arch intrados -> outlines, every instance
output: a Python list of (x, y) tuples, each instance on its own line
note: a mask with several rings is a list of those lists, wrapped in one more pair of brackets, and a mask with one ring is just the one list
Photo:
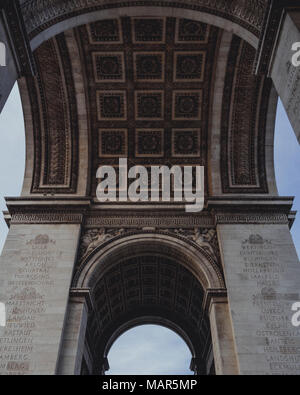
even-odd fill
[(99, 280), (111, 266), (119, 263), (124, 260), (124, 255), (128, 259), (147, 254), (154, 254), (171, 259), (182, 265), (191, 272), (200, 283), (204, 290), (213, 289), (225, 289), (223, 277), (216, 264), (209, 260), (201, 250), (177, 237), (166, 234), (148, 233), (140, 233), (115, 239), (108, 243), (100, 246), (89, 256), (82, 262), (78, 272), (73, 281), (73, 287), (78, 288), (88, 288), (93, 289)]
[(130, 16), (128, 17), (143, 16), (155, 17), (159, 16), (183, 18), (202, 22), (223, 29), (238, 36), (257, 49), (258, 45), (258, 38), (248, 30), (237, 23), (225, 18), (201, 11), (191, 10), (187, 8), (167, 7), (159, 6), (146, 6), (142, 7), (121, 7), (84, 13), (80, 15), (66, 19), (44, 30), (31, 40), (31, 46), (32, 50), (37, 49), (42, 43), (67, 30), (83, 25), (101, 20)]

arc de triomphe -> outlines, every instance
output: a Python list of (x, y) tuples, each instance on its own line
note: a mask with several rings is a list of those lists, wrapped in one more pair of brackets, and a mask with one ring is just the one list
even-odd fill
[[(107, 357), (111, 345), (125, 330), (144, 323), (160, 324), (172, 329), (185, 340), (192, 353), (191, 369), (197, 374), (300, 374), (300, 330), (291, 323), (293, 303), (300, 301), (300, 266), (289, 228), (293, 224), (292, 198), (278, 196), (273, 161), (274, 128), (277, 99), (281, 99), (300, 142), (300, 68), (292, 64), (292, 44), (300, 41), (300, 1), (236, 0), (60, 0), (5, 0), (1, 2), (0, 39), (6, 47), (6, 66), (0, 68), (0, 111), (17, 79), (21, 93), (26, 131), (26, 170), (21, 198), (7, 198), (8, 212), (4, 215), (10, 230), (0, 261), (0, 301), (6, 305), (6, 327), (0, 327), (0, 374), (102, 374), (109, 368)], [(187, 213), (180, 203), (99, 203), (96, 198), (98, 165), (113, 166), (118, 172), (119, 157), (126, 158), (131, 165), (201, 165), (205, 167), (205, 209), (199, 213)]]

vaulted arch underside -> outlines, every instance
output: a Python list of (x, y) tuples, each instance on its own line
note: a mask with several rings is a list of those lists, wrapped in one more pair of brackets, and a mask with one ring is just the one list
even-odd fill
[(140, 165), (203, 165), (206, 172), (206, 196), (228, 194), (275, 194), (272, 149), (276, 100), (270, 79), (253, 75), (256, 49), (238, 36), (212, 25), (197, 21), (183, 18), (148, 16), (135, 16), (100, 20), (63, 32), (41, 44), (34, 52), (38, 72), (36, 76), (20, 81), (26, 123), (28, 152), (32, 153), (28, 158), (23, 194), (95, 196), (97, 184), (96, 173), (98, 166), (105, 164), (114, 166), (118, 170), (119, 157), (128, 158), (129, 166)]
[(203, 310), (204, 289), (191, 273), (181, 265), (169, 259), (151, 255), (128, 259), (118, 264), (114, 265), (101, 276), (93, 291), (93, 297), (95, 301), (95, 314), (89, 318), (87, 344), (92, 344), (91, 352), (94, 361), (93, 365), (96, 370), (103, 365), (103, 358), (107, 357), (110, 347), (119, 335), (131, 327), (145, 323), (160, 324), (176, 331), (187, 343), (194, 358), (201, 359), (204, 367), (212, 352), (211, 345), (209, 318)]
[(71, 304), (84, 295), (88, 295), (89, 309), (85, 337), (82, 341), (85, 349), (82, 366), (89, 367), (85, 374), (96, 374), (103, 373), (109, 368), (107, 357), (111, 347), (118, 337), (129, 329), (142, 324), (156, 324), (164, 326), (176, 332), (186, 343), (192, 353), (191, 369), (197, 374), (209, 374), (214, 371), (212, 340), (209, 304), (213, 296), (227, 296), (222, 269), (212, 249), (209, 250), (167, 230), (160, 233), (145, 231), (133, 231), (110, 239), (91, 250), (83, 249), (78, 258), (78, 264), (75, 268), (71, 288)]

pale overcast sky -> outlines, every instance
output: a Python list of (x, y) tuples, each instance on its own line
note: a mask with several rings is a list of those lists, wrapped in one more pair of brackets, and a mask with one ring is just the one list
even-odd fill
[[(183, 341), (174, 333), (165, 328), (149, 326), (135, 328), (121, 336), (113, 346), (109, 355), (109, 361), (111, 368), (109, 374), (190, 374), (189, 367), (191, 356), (189, 350)], [(24, 174), (25, 155), (24, 126), (21, 104), (17, 86), (15, 86), (3, 111), (0, 115), (0, 210), (6, 210), (4, 196), (16, 196), (20, 195)], [(275, 146), (276, 179), (278, 184), (279, 194), (283, 196), (296, 196), (294, 210), (300, 210), (300, 148), (281, 103), (278, 106), (276, 127)], [(300, 216), (294, 224), (292, 233), (300, 257)], [(1, 214), (0, 216), (0, 253), (7, 234), (7, 228)]]

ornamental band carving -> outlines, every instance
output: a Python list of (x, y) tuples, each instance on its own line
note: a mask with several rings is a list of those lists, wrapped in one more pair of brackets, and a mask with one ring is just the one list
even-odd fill
[(145, 1), (129, 0), (121, 2), (116, 0), (67, 0), (63, 1), (51, 0), (31, 0), (27, 1), (23, 1), (21, 6), (27, 31), (31, 36), (34, 36), (46, 28), (62, 20), (85, 13), (100, 10), (110, 9), (122, 7), (136, 7), (149, 6), (172, 7), (191, 9), (197, 11), (202, 11), (226, 18), (239, 24), (258, 36), (263, 23), (265, 11), (267, 6), (267, 0), (258, 0), (246, 1), (234, 0), (230, 1), (224, 0), (181, 0), (173, 1), (169, 0), (159, 1)]
[[(114, 239), (124, 236), (143, 232), (148, 233), (150, 232), (157, 233), (156, 228), (150, 229), (149, 228), (127, 229), (123, 228), (119, 229), (108, 229), (104, 228), (99, 228), (89, 229), (82, 233), (79, 252), (79, 261), (82, 261), (86, 258), (93, 252), (101, 246)], [(184, 239), (188, 242), (196, 245), (205, 251), (215, 263), (218, 263), (220, 257), (216, 232), (216, 230), (212, 228), (196, 228), (192, 229), (161, 229), (157, 231), (161, 234), (171, 234)]]

